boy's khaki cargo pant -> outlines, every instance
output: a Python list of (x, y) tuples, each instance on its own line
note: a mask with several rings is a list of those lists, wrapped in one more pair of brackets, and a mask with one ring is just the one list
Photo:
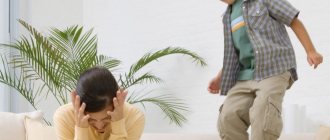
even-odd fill
[(227, 97), (222, 105), (219, 110), (218, 127), (219, 133), (222, 140), (248, 140), (248, 135), (247, 130), (251, 124), (251, 136), (252, 140), (277, 140), (281, 133), (283, 125), (281, 116), (282, 106), (283, 97), (286, 90), (291, 84), (290, 79), (291, 75), (290, 72), (285, 72), (285, 73), (275, 76), (259, 81), (250, 80), (246, 81), (238, 81), (234, 87), (229, 91)]

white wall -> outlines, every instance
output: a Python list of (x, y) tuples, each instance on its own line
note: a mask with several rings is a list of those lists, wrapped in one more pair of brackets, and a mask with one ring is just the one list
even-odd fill
[[(190, 63), (188, 59), (177, 56), (168, 58), (152, 66), (153, 71), (165, 79), (166, 84), (160, 87), (169, 89), (179, 97), (186, 100), (191, 108), (192, 112), (188, 115), (189, 121), (182, 129), (168, 126), (167, 122), (150, 110), (147, 111), (147, 132), (203, 132), (212, 133), (216, 131), (217, 108), (222, 103), (223, 98), (213, 95), (209, 95), (206, 90), (207, 85), (209, 81), (218, 71), (222, 64), (223, 50), (223, 41), (221, 17), (225, 9), (226, 5), (216, 0), (211, 0), (207, 1), (203, 0), (168, 0), (136, 1), (120, 0), (122, 1), (96, 0), (94, 1), (84, 0), (84, 24), (95, 28), (98, 33), (100, 52), (111, 56), (123, 60), (124, 64), (122, 71), (126, 71), (129, 65), (134, 62), (145, 53), (151, 50), (155, 50), (170, 46), (179, 46), (196, 52), (206, 59), (209, 65), (205, 68), (196, 67)], [(286, 132), (316, 131), (317, 123), (310, 120), (323, 116), (323, 120), (326, 115), (330, 116), (330, 108), (325, 108), (330, 105), (328, 101), (330, 88), (327, 84), (330, 77), (329, 57), (330, 53), (329, 47), (325, 46), (330, 43), (328, 33), (330, 29), (325, 26), (330, 24), (328, 12), (330, 12), (328, 8), (330, 2), (323, 0), (317, 3), (310, 1), (289, 0), (291, 3), (301, 10), (300, 18), (305, 24), (314, 42), (315, 46), (324, 56), (324, 62), (316, 71), (307, 65), (306, 55), (301, 45), (291, 31), (290, 32), (296, 51), (298, 64), (299, 80), (288, 92), (285, 102), (284, 111), (287, 115), (285, 119), (287, 121), (294, 119), (297, 120), (295, 115), (290, 112), (290, 108), (296, 107), (295, 104), (306, 106), (306, 114), (310, 117), (302, 121), (307, 121), (304, 127), (309, 128), (299, 129), (303, 123), (287, 123), (296, 126), (291, 126), (285, 127)], [(305, 119), (300, 116), (299, 119)]]
[[(223, 54), (223, 41), (221, 16), (225, 9), (225, 5), (217, 0), (165, 0), (139, 1), (117, 0), (92, 0), (76, 1), (59, 0), (55, 1), (47, 0), (32, 0), (23, 5), (24, 17), (29, 23), (42, 29), (51, 26), (63, 27), (78, 23), (94, 28), (98, 36), (99, 52), (123, 61), (122, 68), (115, 73), (127, 71), (129, 66), (145, 53), (171, 46), (179, 46), (196, 52), (207, 60), (209, 65), (204, 68), (197, 67), (191, 63), (189, 58), (178, 56), (172, 56), (151, 65), (149, 70), (163, 78), (166, 83), (156, 87), (140, 87), (149, 89), (156, 88), (155, 95), (170, 92), (185, 100), (192, 112), (187, 115), (189, 122), (181, 128), (169, 126), (167, 122), (156, 108), (150, 108), (146, 111), (147, 121), (146, 132), (216, 133), (216, 123), (219, 105), (223, 102), (224, 97), (208, 94), (206, 88), (209, 81), (218, 71), (221, 67)], [(323, 0), (316, 2), (310, 1), (288, 0), (301, 11), (300, 17), (305, 24), (314, 42), (315, 46), (324, 56), (324, 62), (316, 71), (309, 67), (304, 50), (290, 30), (290, 34), (296, 50), (300, 79), (288, 92), (284, 104), (286, 121), (294, 119), (295, 115), (288, 109), (305, 105), (307, 118), (303, 119), (305, 123), (301, 130), (297, 127), (285, 127), (286, 132), (316, 131), (318, 121), (323, 120), (325, 116), (330, 116), (329, 89), (328, 83), (330, 76), (330, 67), (329, 62), (330, 50), (327, 46), (330, 42), (328, 33), (330, 29), (326, 26), (330, 24), (329, 11), (329, 1)], [(47, 112), (50, 117), (56, 104), (51, 107), (44, 107), (43, 110)], [(290, 124), (295, 125), (303, 125), (299, 124)]]
[[(330, 48), (328, 47), (330, 42), (329, 37), (330, 28), (325, 27), (330, 24), (330, 18), (328, 6), (330, 6), (330, 2), (325, 0), (318, 1), (318, 3), (312, 3), (312, 1), (308, 1), (290, 0), (291, 3), (297, 7), (301, 11), (299, 17), (305, 25), (312, 39), (315, 46), (319, 52), (323, 54), (324, 63), (317, 69), (315, 70), (308, 66), (304, 50), (292, 31), (290, 33), (293, 43), (295, 47), (298, 66), (299, 79), (292, 88), (288, 91), (285, 102), (285, 109), (290, 109), (290, 108), (299, 106), (299, 109), (307, 108), (305, 111), (299, 111), (301, 115), (305, 113), (307, 117), (298, 118), (302, 121), (298, 122), (295, 122), (296, 128), (294, 129), (288, 129), (287, 128), (288, 132), (297, 131), (308, 132), (313, 131), (317, 129), (319, 124), (325, 122), (329, 122), (330, 118), (330, 102), (328, 102), (330, 99), (330, 88), (329, 84), (330, 78)], [(293, 113), (286, 112), (284, 113), (291, 114)], [(288, 125), (292, 122), (287, 122)], [(290, 115), (290, 117), (294, 117)]]
[[(82, 12), (83, 14), (82, 4), (81, 0), (28, 0), (30, 1), (23, 0), (19, 0), (19, 4), (20, 10), (19, 8), (20, 17), (18, 17), (27, 21), (27, 22), (40, 29), (49, 29), (49, 27), (56, 27), (61, 28), (69, 26), (69, 25), (82, 24), (83, 18)], [(48, 30), (43, 30), (46, 31)]]

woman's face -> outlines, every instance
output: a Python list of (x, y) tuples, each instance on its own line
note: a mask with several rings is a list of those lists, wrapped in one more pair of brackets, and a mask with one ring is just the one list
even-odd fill
[(111, 121), (111, 117), (107, 114), (107, 111), (113, 111), (113, 107), (111, 106), (109, 106), (104, 109), (104, 110), (97, 112), (89, 113), (87, 112), (85, 113), (90, 115), (90, 117), (88, 121), (91, 127), (92, 126), (97, 132), (101, 133), (104, 133), (105, 131), (105, 129)]
[(226, 3), (230, 5), (234, 3), (236, 1), (234, 0), (219, 0)]

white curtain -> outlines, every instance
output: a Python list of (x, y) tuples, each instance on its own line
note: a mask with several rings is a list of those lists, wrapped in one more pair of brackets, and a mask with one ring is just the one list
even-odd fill
[[(8, 43), (10, 39), (9, 30), (9, 0), (1, 0), (0, 3), (0, 22), (0, 43)], [(0, 111), (10, 111), (10, 95), (8, 86), (5, 85), (0, 83)], [(0, 62), (0, 70), (2, 70), (3, 66), (2, 62), (1, 64)], [(3, 53), (2, 49), (0, 52), (1, 53)]]

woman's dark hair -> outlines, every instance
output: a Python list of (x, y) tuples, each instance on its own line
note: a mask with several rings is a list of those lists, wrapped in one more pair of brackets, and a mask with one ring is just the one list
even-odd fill
[(108, 105), (114, 106), (113, 105), (113, 98), (116, 97), (116, 93), (118, 89), (118, 85), (114, 77), (109, 70), (103, 67), (94, 67), (87, 70), (81, 74), (78, 80), (76, 90), (77, 94), (80, 96), (81, 102), (86, 104), (85, 112), (97, 112), (103, 110)]

